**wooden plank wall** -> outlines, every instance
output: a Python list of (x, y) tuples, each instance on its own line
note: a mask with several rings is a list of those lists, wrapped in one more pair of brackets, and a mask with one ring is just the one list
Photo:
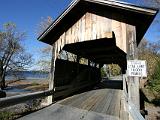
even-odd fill
[[(65, 60), (57, 59), (56, 62), (55, 66), (54, 79), (55, 94), (54, 97), (65, 97), (69, 95), (69, 94), (73, 94), (74, 92), (83, 90), (83, 91), (91, 87), (100, 81), (101, 77), (100, 73), (100, 69), (96, 67), (88, 66), (89, 65), (78, 64), (78, 63)], [(77, 64), (80, 67), (78, 68), (77, 69)]]
[(69, 29), (62, 34), (56, 42), (57, 48), (58, 53), (63, 48), (65, 44), (67, 44), (79, 42), (94, 40), (102, 38), (111, 38), (112, 36), (111, 32), (112, 33), (113, 32), (115, 33), (116, 41), (117, 46), (125, 52), (127, 51), (126, 48), (126, 29), (126, 23), (124, 23), (114, 20), (105, 17), (99, 16), (91, 13), (87, 13)]

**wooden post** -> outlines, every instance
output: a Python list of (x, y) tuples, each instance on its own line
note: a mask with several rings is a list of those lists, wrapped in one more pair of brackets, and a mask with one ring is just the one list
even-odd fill
[(126, 70), (123, 65), (119, 64), (120, 68), (121, 68), (121, 72), (123, 84), (123, 91), (126, 92), (127, 91), (126, 88)]
[(126, 83), (125, 78), (125, 74), (122, 74), (123, 86), (123, 91), (126, 92), (127, 91), (126, 88)]
[(89, 59), (88, 60), (88, 66), (90, 66), (90, 62), (91, 63)]
[[(50, 75), (49, 84), (49, 90), (53, 90), (54, 91), (54, 78), (55, 68), (55, 64), (57, 56), (57, 47), (56, 42), (53, 46), (52, 53), (51, 67)], [(53, 91), (53, 95), (49, 96), (48, 97), (48, 104), (52, 104), (54, 101), (54, 93)]]
[(77, 66), (77, 76), (79, 73), (79, 69), (80, 61), (80, 57), (81, 56), (77, 55), (77, 60), (76, 58)]
[[(139, 77), (128, 77), (128, 89), (129, 101), (130, 99), (139, 111), (140, 108), (140, 98), (139, 94), (140, 96), (139, 91)], [(128, 36), (129, 42), (129, 55), (127, 55), (128, 59), (133, 60), (137, 60), (138, 58), (137, 49), (136, 34), (136, 30), (135, 26), (129, 26), (129, 38)]]

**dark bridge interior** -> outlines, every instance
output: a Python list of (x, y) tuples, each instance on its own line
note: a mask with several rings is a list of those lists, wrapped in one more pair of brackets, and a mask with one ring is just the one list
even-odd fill
[[(116, 89), (122, 89), (122, 80), (110, 80), (104, 79), (102, 80), (100, 71), (101, 67), (105, 64), (117, 64), (121, 67), (122, 73), (125, 72), (126, 68), (126, 53), (116, 46), (115, 39), (116, 38), (102, 38), (104, 39), (93, 40), (91, 41), (79, 42), (71, 44), (68, 44), (64, 46), (63, 50), (70, 52), (80, 57), (86, 58), (87, 59), (95, 63), (95, 65), (93, 66), (89, 65), (91, 64), (85, 65), (81, 64), (77, 62), (72, 62), (65, 60), (57, 59), (56, 61), (55, 72), (55, 76), (54, 83), (56, 92), (55, 97), (65, 97), (69, 95), (73, 94), (77, 92), (81, 92), (86, 90), (93, 89), (111, 88)], [(96, 65), (98, 64), (99, 66)]]
[(123, 68), (125, 69), (126, 67), (126, 53), (116, 46), (116, 42), (115, 37), (111, 38), (106, 38), (100, 39), (89, 41), (73, 43), (74, 44), (69, 44), (65, 45), (63, 49), (67, 51), (75, 54), (88, 59), (91, 60), (96, 63), (107, 64), (112, 64), (110, 63), (118, 64)]

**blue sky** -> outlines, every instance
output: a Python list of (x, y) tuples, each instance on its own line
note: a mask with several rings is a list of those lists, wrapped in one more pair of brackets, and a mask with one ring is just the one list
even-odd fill
[(37, 59), (41, 56), (40, 55), (39, 49), (45, 46), (46, 44), (43, 43), (38, 41), (37, 39), (36, 30), (38, 25), (42, 19), (43, 18), (47, 18), (45, 17), (50, 16), (54, 19), (65, 9), (70, 2), (70, 0), (0, 0), (0, 29), (1, 29), (3, 24), (7, 22), (12, 22), (16, 24), (19, 31), (27, 32), (26, 33), (26, 38), (24, 41), (25, 47), (28, 52), (32, 54), (35, 59)]
[[(26, 33), (26, 37), (27, 35), (25, 42), (24, 42), (26, 50), (31, 53), (32, 53), (34, 58), (37, 59), (40, 57), (40, 53), (39, 49), (47, 45), (37, 40), (36, 31), (38, 23), (43, 19), (41, 18), (47, 18), (45, 17), (50, 16), (54, 19), (56, 19), (67, 6), (71, 1), (72, 0), (0, 0), (0, 30), (3, 24), (7, 22), (12, 22), (16, 24), (18, 29), (21, 31), (27, 32)], [(160, 37), (159, 34), (160, 29), (159, 24), (155, 24), (153, 23), (147, 32), (145, 36), (149, 41), (154, 41), (160, 39), (157, 37)], [(134, 3), (136, 3), (137, 0), (129, 0), (129, 2)], [(159, 15), (158, 15), (156, 19), (159, 19)], [(123, 0), (126, 1), (128, 0)]]

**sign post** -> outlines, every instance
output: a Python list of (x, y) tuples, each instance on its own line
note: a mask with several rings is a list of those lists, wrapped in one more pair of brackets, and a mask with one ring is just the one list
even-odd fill
[(129, 97), (134, 103), (138, 103), (134, 105), (138, 106), (137, 107), (138, 110), (139, 108), (139, 82), (140, 78), (145, 77), (147, 77), (147, 72), (146, 61), (144, 60), (128, 60), (127, 63), (127, 76), (130, 77), (129, 82), (128, 80), (129, 84), (129, 88), (130, 92), (129, 93)]

